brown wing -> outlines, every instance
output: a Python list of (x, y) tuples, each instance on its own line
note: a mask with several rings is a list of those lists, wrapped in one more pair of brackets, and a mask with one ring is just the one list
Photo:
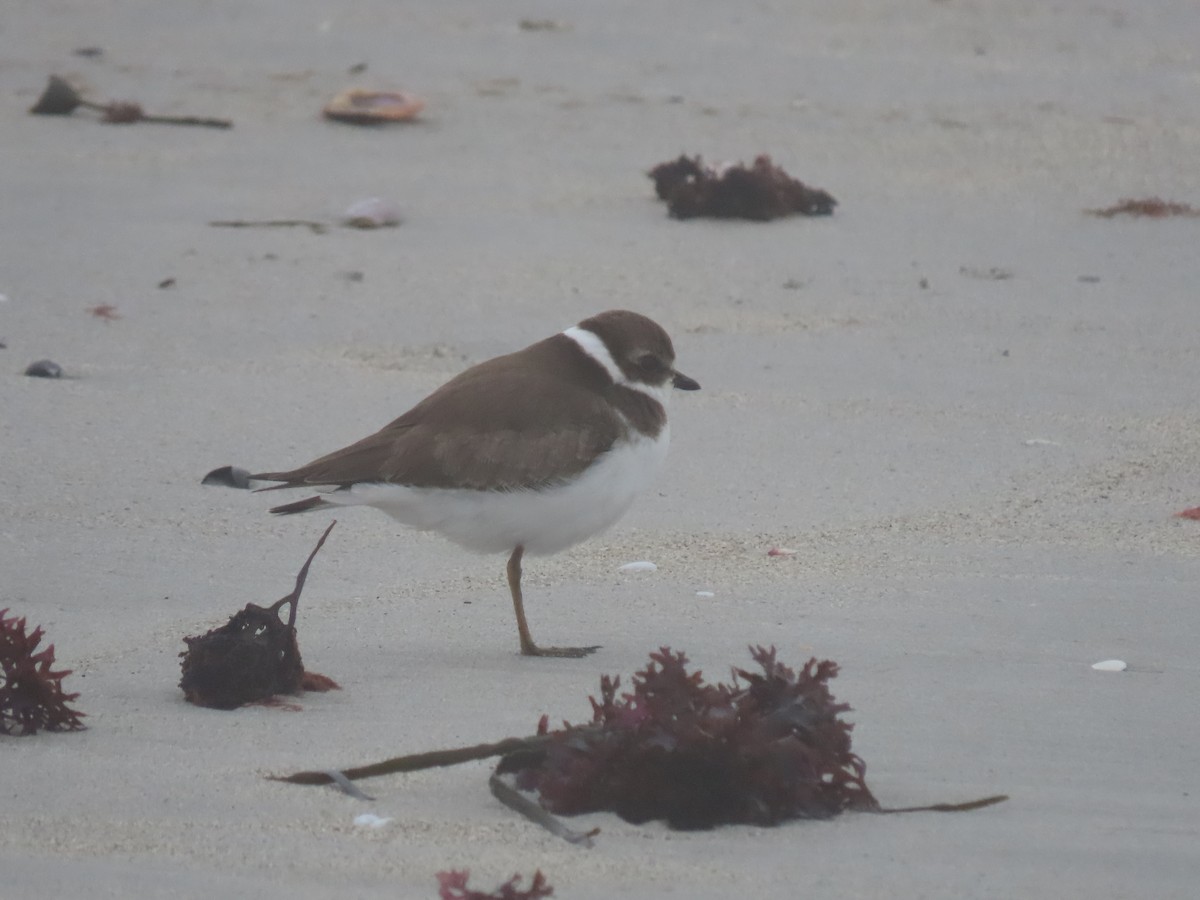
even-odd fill
[[(464, 372), (396, 420), (366, 438), (292, 471), (260, 474), (251, 478), (286, 482), (279, 486), (334, 485), (382, 481), (410, 486), (508, 490), (541, 486), (582, 472), (626, 430), (626, 425), (605, 400), (602, 374), (578, 360), (564, 339), (551, 338), (516, 354), (490, 360)], [(556, 377), (545, 378), (547, 365)], [(480, 397), (485, 386), (487, 401)]]

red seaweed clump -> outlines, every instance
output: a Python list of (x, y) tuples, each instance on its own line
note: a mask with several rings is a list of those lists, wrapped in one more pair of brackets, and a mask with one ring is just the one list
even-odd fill
[(521, 876), (517, 874), (491, 892), (486, 893), (468, 888), (469, 871), (465, 870), (452, 870), (437, 873), (440, 900), (542, 900), (553, 895), (553, 888), (546, 883), (545, 877), (540, 870), (535, 872), (529, 888), (524, 890), (517, 887), (521, 880)]
[(33, 735), (40, 730), (55, 731), (81, 730), (85, 727), (79, 719), (86, 715), (67, 706), (78, 697), (78, 693), (65, 693), (61, 681), (70, 671), (54, 671), (54, 644), (36, 652), (44, 632), (39, 626), (27, 634), (25, 618), (7, 617), (8, 608), (0, 611), (0, 733), (14, 735)]
[(808, 186), (792, 177), (763, 153), (748, 167), (740, 163), (717, 170), (704, 165), (701, 158), (682, 155), (677, 159), (657, 165), (647, 174), (654, 180), (657, 197), (667, 203), (670, 216), (679, 219), (702, 217), (731, 218), (766, 221), (794, 214), (812, 216), (831, 215), (837, 202), (829, 193)]
[(516, 752), (500, 762), (499, 772), (516, 772), (519, 788), (537, 791), (543, 808), (565, 815), (608, 810), (635, 824), (659, 818), (678, 829), (701, 829), (723, 824), (775, 825), (794, 818), (830, 818), (848, 809), (875, 811), (880, 806), (865, 783), (865, 763), (851, 751), (851, 725), (840, 717), (850, 707), (836, 702), (827, 686), (839, 669), (835, 661), (810, 659), (797, 673), (777, 661), (775, 649), (758, 647), (750, 652), (762, 673), (734, 669), (732, 684), (706, 684), (700, 671), (688, 671), (686, 655), (662, 648), (632, 680), (633, 692), (618, 696), (619, 678), (602, 677), (599, 701), (592, 697), (593, 723), (555, 731), (544, 749)]

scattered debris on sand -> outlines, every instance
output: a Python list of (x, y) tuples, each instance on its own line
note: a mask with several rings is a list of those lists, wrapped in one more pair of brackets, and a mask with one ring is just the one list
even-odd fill
[(765, 221), (796, 214), (811, 216), (831, 215), (837, 202), (828, 192), (808, 187), (789, 175), (765, 154), (757, 156), (750, 167), (739, 164), (712, 168), (704, 165), (700, 156), (690, 157), (682, 154), (678, 159), (655, 166), (648, 174), (654, 181), (657, 196), (668, 204), (669, 214), (675, 219), (689, 219), (698, 217), (731, 218)]
[(46, 88), (29, 112), (36, 115), (69, 115), (79, 107), (101, 113), (101, 121), (111, 124), (131, 124), (139, 122), (176, 125), (196, 126), (225, 129), (231, 128), (233, 123), (226, 119), (189, 116), (168, 116), (147, 114), (138, 103), (132, 102), (111, 101), (107, 103), (97, 103), (85, 100), (81, 95), (65, 78), (51, 74)]
[(469, 875), (469, 870), (452, 870), (435, 873), (439, 883), (439, 900), (541, 900), (552, 896), (554, 892), (541, 871), (536, 870), (528, 889), (521, 889), (519, 885), (522, 879), (519, 874), (515, 874), (506, 882), (498, 886), (495, 890), (486, 893), (472, 889), (467, 886)]

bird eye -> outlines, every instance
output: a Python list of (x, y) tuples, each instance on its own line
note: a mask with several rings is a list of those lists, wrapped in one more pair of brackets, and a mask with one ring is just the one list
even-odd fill
[(665, 371), (666, 367), (660, 358), (653, 354), (646, 353), (638, 358), (637, 363), (639, 369), (649, 374), (659, 373)]

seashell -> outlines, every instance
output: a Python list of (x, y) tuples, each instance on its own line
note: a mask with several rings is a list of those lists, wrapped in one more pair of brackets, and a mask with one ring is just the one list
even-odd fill
[(715, 592), (707, 590), (698, 590), (695, 592), (695, 596), (706, 599), (715, 597)]
[(424, 109), (424, 102), (412, 95), (400, 92), (372, 91), (363, 89), (349, 89), (338, 94), (323, 108), (323, 115), (332, 120), (361, 125), (369, 125), (412, 120)]
[(624, 564), (619, 567), (618, 571), (629, 573), (652, 572), (656, 571), (658, 567), (655, 563), (643, 560), (631, 562)]
[(349, 206), (343, 214), (343, 222), (346, 226), (364, 229), (371, 229), (399, 225), (402, 219), (398, 205), (390, 201), (377, 197), (372, 197), (357, 201)]
[(1092, 664), (1091, 668), (1098, 671), (1111, 672), (1119, 672), (1127, 670), (1127, 662), (1117, 659), (1110, 659), (1097, 662)]
[(61, 366), (49, 359), (42, 359), (32, 363), (24, 370), (25, 376), (44, 378), (59, 378), (63, 375)]
[(768, 557), (788, 557), (797, 555), (798, 551), (795, 549), (784, 547), (772, 547), (767, 552)]

